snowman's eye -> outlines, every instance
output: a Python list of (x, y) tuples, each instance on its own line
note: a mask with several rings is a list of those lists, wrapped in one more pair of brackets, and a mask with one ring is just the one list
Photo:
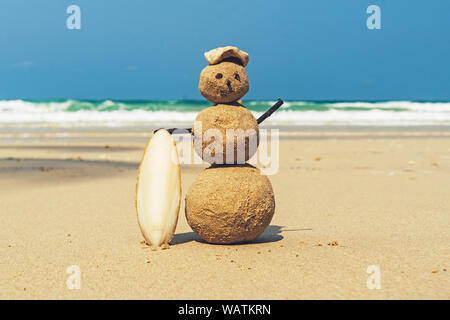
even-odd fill
[(238, 73), (235, 74), (235, 79), (239, 81), (240, 81), (240, 77)]
[(217, 73), (215, 77), (217, 78), (215, 79), (221, 79), (223, 77), (222, 73)]

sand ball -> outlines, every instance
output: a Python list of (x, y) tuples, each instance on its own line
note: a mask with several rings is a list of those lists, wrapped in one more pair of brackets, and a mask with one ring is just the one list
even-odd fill
[(199, 89), (202, 95), (208, 100), (214, 103), (224, 103), (236, 101), (244, 96), (249, 91), (249, 84), (247, 74), (245, 68), (238, 63), (227, 61), (226, 60), (218, 64), (205, 66), (200, 75)]
[(204, 109), (198, 114), (193, 127), (194, 143), (194, 148), (197, 154), (205, 161), (212, 164), (243, 164), (256, 153), (259, 142), (259, 130), (256, 118), (253, 115), (248, 109), (237, 103), (228, 105), (220, 104)]
[(267, 176), (261, 175), (260, 170), (250, 165), (223, 166), (212, 166), (198, 175), (188, 191), (185, 201), (185, 212), (188, 224), (204, 240), (211, 243), (224, 244), (250, 241), (262, 234), (271, 221), (275, 208), (275, 200), (271, 184)]

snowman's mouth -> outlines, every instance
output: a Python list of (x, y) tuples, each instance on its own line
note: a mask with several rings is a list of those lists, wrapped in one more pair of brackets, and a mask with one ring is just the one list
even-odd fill
[(220, 90), (220, 94), (223, 96), (226, 96), (233, 92), (232, 88), (230, 84), (227, 84), (228, 88), (228, 90)]

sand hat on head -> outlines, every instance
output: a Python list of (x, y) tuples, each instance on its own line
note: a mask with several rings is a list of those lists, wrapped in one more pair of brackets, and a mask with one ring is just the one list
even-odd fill
[(245, 52), (240, 50), (236, 47), (232, 46), (227, 46), (225, 47), (219, 47), (204, 53), (205, 58), (209, 64), (216, 64), (228, 58), (237, 58), (245, 68), (248, 63), (249, 59), (249, 55)]

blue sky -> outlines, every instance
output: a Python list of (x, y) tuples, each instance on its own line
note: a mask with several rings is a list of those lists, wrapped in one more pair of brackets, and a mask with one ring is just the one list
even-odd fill
[[(245, 99), (274, 99), (278, 98), (308, 100), (450, 100), (450, 0), (400, 0), (390, 1), (340, 0), (277, 1), (257, 0), (193, 0), (189, 1), (135, 0), (121, 1), (93, 0), (1, 0), (0, 8), (0, 99), (52, 99), (56, 98), (99, 99), (203, 99), (197, 89), (199, 73), (206, 64), (202, 53), (218, 46), (235, 45), (251, 54), (247, 68), (251, 88)], [(81, 30), (67, 30), (66, 25), (66, 7), (76, 3), (81, 9)], [(366, 26), (366, 8), (373, 3), (381, 8), (381, 30), (369, 30)]]

